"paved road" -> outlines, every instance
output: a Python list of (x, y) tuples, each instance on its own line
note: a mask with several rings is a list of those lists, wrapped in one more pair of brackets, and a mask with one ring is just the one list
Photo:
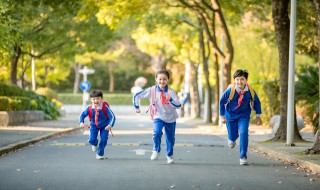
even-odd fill
[[(117, 116), (117, 122), (114, 130), (115, 138), (110, 137), (106, 151), (107, 160), (96, 160), (95, 155), (91, 150), (91, 146), (86, 143), (88, 130), (80, 131), (46, 140), (10, 154), (2, 156), (0, 160), (0, 190), (16, 189), (33, 190), (74, 189), (78, 190), (97, 189), (122, 190), (177, 189), (181, 190), (196, 189), (202, 190), (207, 189), (244, 189), (248, 190), (265, 189), (315, 189), (320, 190), (320, 181), (315, 177), (294, 167), (260, 155), (255, 152), (248, 152), (250, 166), (239, 166), (239, 148), (229, 149), (226, 145), (226, 135), (210, 135), (206, 132), (179, 122), (176, 133), (175, 159), (177, 163), (170, 165), (166, 164), (165, 151), (165, 143), (162, 147), (163, 151), (158, 161), (150, 161), (152, 146), (152, 124), (148, 116), (143, 116), (125, 114)], [(75, 126), (77, 121), (75, 116)]]

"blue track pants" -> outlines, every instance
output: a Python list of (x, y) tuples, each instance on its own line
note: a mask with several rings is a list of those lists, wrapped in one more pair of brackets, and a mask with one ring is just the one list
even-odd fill
[(238, 120), (232, 121), (227, 121), (226, 125), (227, 127), (228, 133), (228, 137), (231, 141), (235, 142), (238, 138), (240, 135), (240, 140), (239, 144), (240, 150), (240, 158), (244, 158), (243, 157), (247, 158), (248, 142), (248, 136), (249, 120), (251, 119), (245, 118), (246, 119), (240, 118)]
[(162, 131), (163, 127), (165, 128), (166, 140), (167, 149), (166, 150), (166, 155), (168, 156), (172, 156), (173, 154), (173, 149), (175, 141), (175, 134), (176, 122), (171, 123), (167, 123), (159, 119), (155, 119), (154, 122), (153, 136), (154, 146), (153, 150), (157, 152), (160, 152), (161, 150), (161, 145)]
[(90, 126), (90, 134), (88, 140), (88, 142), (92, 145), (96, 146), (98, 145), (98, 141), (97, 137), (100, 130), (100, 141), (99, 146), (97, 152), (97, 153), (99, 156), (103, 156), (104, 154), (104, 150), (107, 144), (108, 136), (109, 131), (104, 128), (99, 128)]

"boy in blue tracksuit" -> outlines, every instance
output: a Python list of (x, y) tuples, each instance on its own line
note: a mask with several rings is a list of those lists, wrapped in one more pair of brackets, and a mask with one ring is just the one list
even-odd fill
[[(104, 150), (107, 144), (108, 137), (109, 133), (109, 130), (112, 134), (111, 129), (114, 125), (116, 119), (114, 114), (109, 107), (109, 105), (105, 102), (103, 102), (103, 95), (101, 91), (97, 90), (93, 90), (90, 94), (90, 99), (92, 103), (93, 104), (89, 106), (81, 113), (80, 118), (80, 127), (83, 128), (84, 126), (84, 119), (88, 116), (89, 116), (90, 122), (90, 134), (88, 140), (88, 141), (92, 146), (92, 151), (97, 153), (96, 154), (96, 159), (105, 159), (104, 156)], [(100, 142), (98, 147), (98, 140), (97, 136), (100, 131)]]
[(161, 148), (162, 129), (165, 129), (167, 149), (166, 148), (167, 163), (170, 164), (174, 163), (173, 153), (173, 149), (175, 141), (175, 136), (176, 120), (178, 117), (176, 110), (181, 107), (181, 105), (176, 94), (172, 89), (168, 87), (168, 83), (170, 78), (169, 71), (162, 69), (164, 70), (159, 70), (156, 74), (156, 79), (157, 85), (143, 90), (133, 95), (133, 103), (136, 110), (136, 113), (140, 113), (140, 99), (147, 98), (149, 99), (150, 103), (154, 104), (154, 110), (149, 110), (150, 113), (154, 111), (153, 119), (154, 126), (153, 133), (153, 139), (154, 143), (153, 152), (150, 159), (153, 160), (157, 160), (160, 154)]
[[(228, 146), (233, 149), (236, 144), (236, 141), (240, 135), (240, 165), (248, 165), (247, 159), (248, 139), (248, 132), (251, 110), (253, 109), (256, 113), (256, 122), (259, 126), (262, 122), (260, 116), (261, 112), (261, 104), (259, 98), (254, 90), (254, 97), (251, 97), (251, 94), (249, 90), (249, 85), (247, 84), (248, 76), (248, 71), (239, 69), (235, 72), (233, 76), (234, 80), (234, 86), (227, 89), (223, 94), (220, 100), (220, 115), (222, 123), (226, 123), (227, 128), (228, 132)], [(229, 96), (233, 87), (235, 91), (233, 98), (229, 101)]]

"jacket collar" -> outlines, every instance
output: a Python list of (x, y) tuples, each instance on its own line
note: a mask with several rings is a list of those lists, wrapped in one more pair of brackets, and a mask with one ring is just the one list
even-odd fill
[(168, 92), (168, 85), (166, 85), (166, 87), (162, 90), (157, 84), (156, 88), (158, 92), (163, 92), (161, 91)]
[(245, 86), (244, 90), (242, 90), (237, 86), (235, 84), (235, 88), (237, 92), (249, 91), (248, 90), (248, 85)]
[(92, 109), (102, 109), (102, 103), (99, 103), (101, 104), (97, 107), (96, 108), (94, 104), (92, 104)]

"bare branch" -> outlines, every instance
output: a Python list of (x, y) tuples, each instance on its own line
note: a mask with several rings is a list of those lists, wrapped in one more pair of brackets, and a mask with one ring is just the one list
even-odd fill
[(62, 46), (66, 44), (66, 42), (62, 42), (64, 43), (61, 43), (44, 51), (38, 55), (33, 54), (30, 52), (22, 52), (22, 54), (27, 54), (34, 58), (41, 58), (43, 55), (53, 53), (59, 50)]

